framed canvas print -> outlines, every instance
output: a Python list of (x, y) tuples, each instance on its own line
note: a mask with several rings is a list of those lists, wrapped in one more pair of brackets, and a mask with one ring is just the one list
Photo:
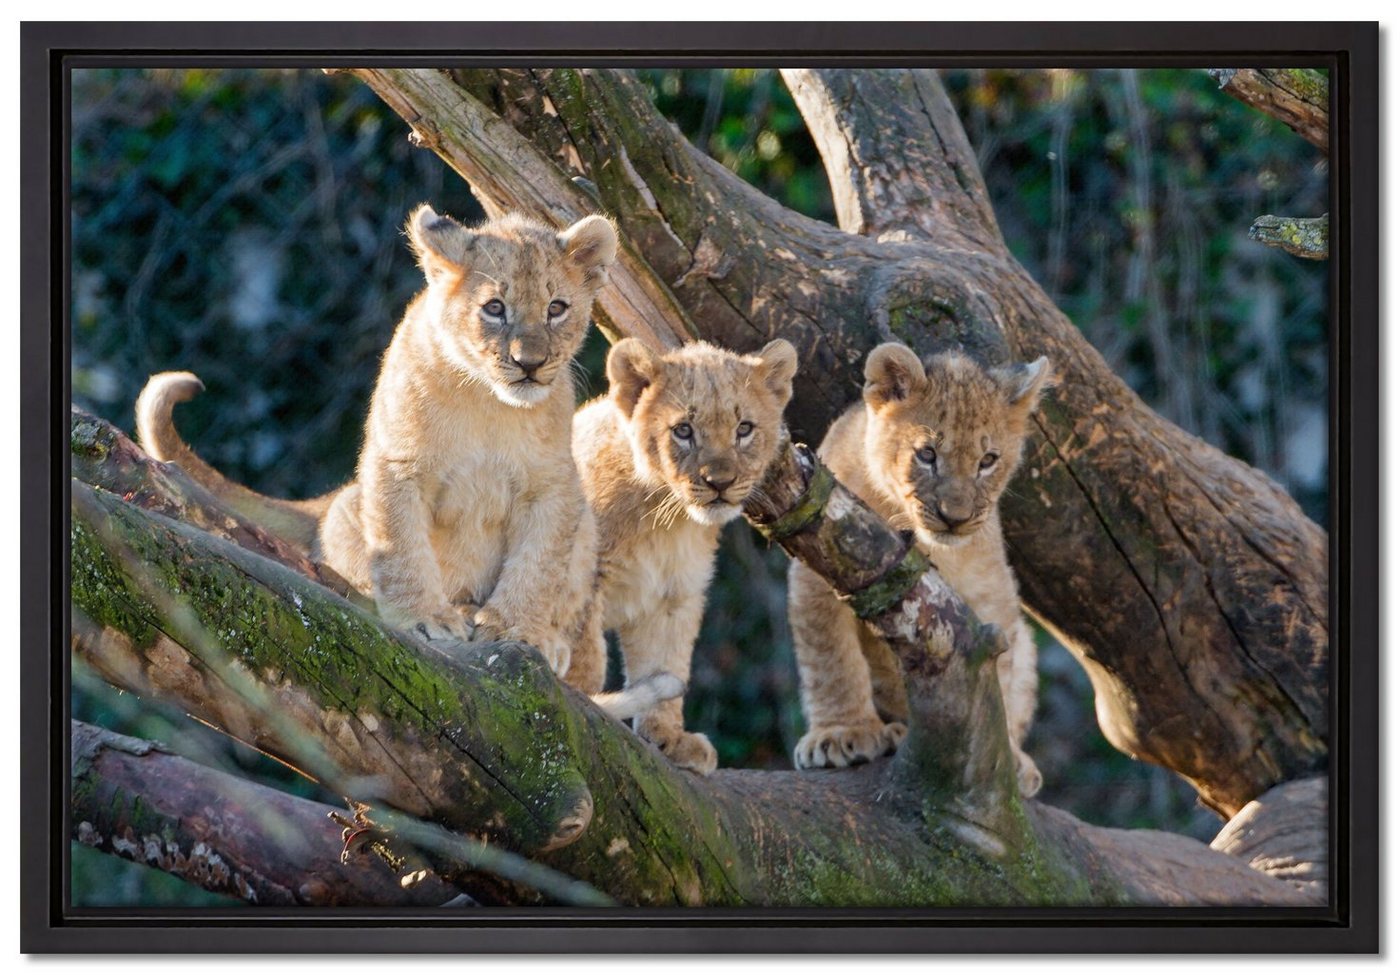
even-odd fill
[(1377, 30), (1374, 24), (746, 25), (25, 24), (23, 374), (25, 951), (1373, 951), (1377, 949)]

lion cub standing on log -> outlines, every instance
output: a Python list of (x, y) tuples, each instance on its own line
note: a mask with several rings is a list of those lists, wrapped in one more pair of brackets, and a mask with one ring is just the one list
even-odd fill
[[(619, 244), (612, 224), (601, 216), (586, 217), (560, 233), (515, 214), (469, 229), (423, 204), (408, 218), (407, 233), (428, 285), (410, 304), (383, 361), (371, 403), (355, 481), (317, 500), (297, 503), (268, 498), (228, 481), (194, 455), (173, 427), (171, 408), (203, 387), (187, 372), (153, 376), (137, 403), (140, 442), (158, 459), (174, 461), (237, 508), (297, 539), (354, 586), (372, 595), (382, 618), (430, 641), (517, 638), (539, 647), (554, 671), (587, 690), (600, 689), (604, 648), (591, 603), (597, 535), (572, 460), (569, 438), (575, 402), (570, 365), (584, 338), (595, 296), (605, 282)], [(571, 647), (578, 645), (581, 658), (570, 673)]]
[[(607, 360), (610, 394), (581, 408), (574, 420), (574, 451), (587, 497), (599, 523), (599, 590), (605, 628), (615, 631), (623, 650), (628, 688), (668, 675), (687, 680), (721, 527), (740, 514), (743, 503), (760, 483), (783, 442), (782, 414), (790, 398), (797, 359), (790, 343), (776, 339), (754, 355), (739, 355), (699, 342), (661, 356), (635, 338), (614, 345)], [(680, 697), (656, 705), (637, 720), (637, 731), (681, 767), (707, 775), (716, 767), (716, 751), (705, 735), (684, 730)]]
[[(982, 620), (999, 626), (1010, 646), (996, 661), (1020, 793), (1028, 797), (1039, 790), (1042, 775), (1020, 747), (1033, 717), (1037, 691), (1036, 647), (1021, 614), (1016, 581), (1007, 562), (996, 503), (1020, 460), (1027, 421), (1047, 381), (1049, 369), (1043, 357), (1027, 365), (986, 370), (961, 353), (943, 353), (924, 362), (904, 345), (889, 342), (872, 350), (866, 362), (864, 400), (836, 419), (818, 452), (837, 478), (897, 528), (909, 529), (944, 579)], [(907, 705), (899, 666), (887, 644), (864, 626), (818, 575), (794, 561), (789, 575), (790, 615), (809, 730), (794, 749), (797, 767), (842, 767), (892, 751), (904, 737)]]

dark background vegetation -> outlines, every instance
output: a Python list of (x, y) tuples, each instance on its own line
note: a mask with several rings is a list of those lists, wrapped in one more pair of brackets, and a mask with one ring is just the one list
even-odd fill
[[(399, 229), (408, 210), (422, 200), (465, 220), (481, 215), (465, 184), (429, 152), (409, 146), (405, 126), (358, 81), (312, 70), (107, 70), (75, 71), (72, 90), (73, 400), (131, 430), (133, 400), (150, 372), (180, 368), (198, 372), (209, 391), (179, 412), (180, 428), (213, 464), (263, 492), (292, 496), (319, 494), (351, 476), (377, 362), (406, 303), (421, 283)], [(1314, 518), (1325, 522), (1327, 497), (1327, 267), (1249, 242), (1244, 231), (1259, 214), (1317, 215), (1327, 210), (1327, 174), (1324, 156), (1283, 126), (1223, 95), (1202, 71), (959, 70), (945, 74), (1011, 248), (1119, 373), (1161, 414), (1276, 477)], [(785, 768), (802, 724), (784, 600), (785, 557), (738, 523), (727, 531), (686, 706), (691, 725), (710, 734), (725, 766)], [(1170, 829), (1209, 839), (1219, 826), (1175, 775), (1116, 753), (1097, 730), (1089, 682), (1066, 652), (1042, 633), (1040, 714), (1028, 747), (1046, 775), (1042, 798), (1094, 823)], [(832, 202), (817, 153), (780, 77), (773, 70), (644, 71), (661, 111), (706, 152), (791, 208), (832, 222)], [(316, 787), (154, 702), (136, 700), (76, 672), (73, 715), (127, 733), (160, 740), (198, 760), (313, 796)], [(171, 878), (74, 846), (75, 904), (222, 902)], [(606, 344), (594, 333), (583, 356), (597, 394)]]

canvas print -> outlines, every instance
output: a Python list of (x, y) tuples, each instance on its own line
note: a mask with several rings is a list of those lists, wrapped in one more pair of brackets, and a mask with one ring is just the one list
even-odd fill
[(71, 732), (69, 895), (74, 909), (363, 907), (470, 918), (500, 907), (591, 908), (1319, 906), (1329, 903), (1329, 288), (1328, 73), (1240, 66), (1136, 69), (570, 68), (74, 68), (71, 77)]

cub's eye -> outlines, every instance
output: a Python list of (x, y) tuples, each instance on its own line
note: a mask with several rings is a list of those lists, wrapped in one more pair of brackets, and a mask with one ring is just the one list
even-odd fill
[(676, 425), (672, 428), (672, 434), (678, 441), (687, 442), (691, 441), (693, 437), (693, 430), (690, 424), (683, 422)]
[(999, 459), (999, 455), (995, 452), (987, 452), (979, 462), (979, 469), (983, 471), (989, 470), (996, 464)]
[(569, 307), (568, 303), (561, 300), (554, 300), (549, 305), (547, 310), (550, 318), (557, 318), (563, 315), (567, 311)]
[(482, 305), (482, 310), (489, 316), (496, 318), (503, 318), (505, 314), (506, 309), (503, 302), (498, 299), (493, 299)]
[(929, 466), (933, 465), (936, 459), (936, 450), (931, 446), (925, 446), (916, 452), (916, 458), (922, 463)]
[(737, 436), (741, 439), (746, 438), (751, 435), (754, 429), (754, 424), (748, 421), (744, 421), (739, 424), (736, 429)]

